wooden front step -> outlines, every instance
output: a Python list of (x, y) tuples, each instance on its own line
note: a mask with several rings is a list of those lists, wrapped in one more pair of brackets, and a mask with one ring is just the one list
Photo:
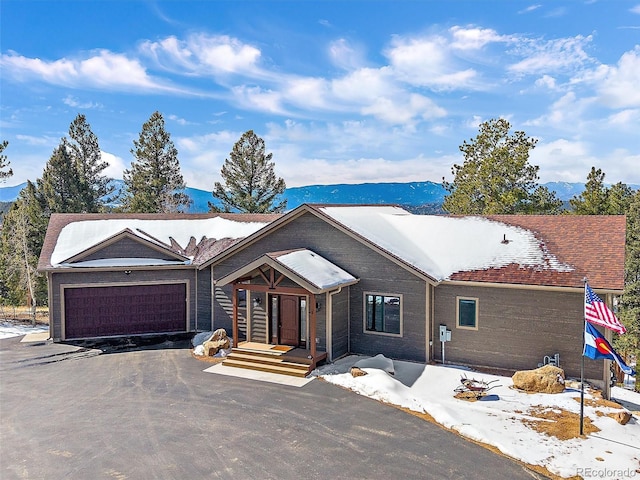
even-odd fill
[(309, 374), (311, 367), (311, 362), (305, 358), (297, 359), (292, 359), (282, 355), (273, 355), (256, 352), (250, 352), (245, 350), (233, 348), (230, 354), (223, 360), (222, 364), (227, 366), (250, 369), (272, 373), (282, 374), (299, 377), (305, 377)]

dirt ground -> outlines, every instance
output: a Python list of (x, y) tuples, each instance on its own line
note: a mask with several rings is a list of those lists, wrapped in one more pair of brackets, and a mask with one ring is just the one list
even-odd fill
[[(14, 323), (19, 323), (28, 324), (32, 322), (32, 314), (30, 308), (26, 306), (14, 306), (0, 305), (0, 321)], [(36, 323), (48, 325), (49, 319), (49, 314), (48, 307), (37, 307), (36, 312)]]

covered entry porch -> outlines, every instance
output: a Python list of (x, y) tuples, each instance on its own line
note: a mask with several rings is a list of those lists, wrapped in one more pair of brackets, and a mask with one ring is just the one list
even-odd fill
[(306, 376), (320, 362), (327, 358), (328, 319), (332, 313), (326, 309), (327, 294), (357, 282), (356, 278), (319, 255), (307, 249), (300, 249), (268, 253), (216, 281), (216, 286), (232, 285), (232, 322), (233, 351), (223, 363), (227, 365), (299, 376)]

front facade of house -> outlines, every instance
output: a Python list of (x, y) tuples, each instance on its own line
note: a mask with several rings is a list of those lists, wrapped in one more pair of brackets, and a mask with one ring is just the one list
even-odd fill
[(166, 333), (192, 332), (208, 330), (211, 324), (211, 276), (198, 269), (199, 263), (241, 238), (263, 227), (279, 216), (241, 215), (75, 214), (57, 215), (51, 217), (38, 267), (48, 275), (50, 337), (56, 341), (75, 340), (89, 338)]
[[(156, 322), (166, 331), (194, 331), (226, 329), (235, 341), (288, 346), (307, 350), (314, 364), (349, 354), (378, 355), (411, 361), (456, 363), (510, 370), (534, 368), (559, 354), (560, 365), (570, 377), (580, 375), (585, 277), (600, 296), (609, 302), (623, 290), (625, 217), (535, 216), (457, 217), (412, 215), (396, 206), (322, 206), (304, 205), (282, 216), (264, 217), (265, 222), (223, 244), (213, 231), (206, 237), (219, 239), (213, 246), (193, 240), (188, 243), (203, 246), (196, 254), (175, 248), (174, 242), (159, 239), (142, 226), (99, 239), (91, 246), (48, 266), (52, 338), (61, 340), (91, 336), (150, 333), (145, 321)], [(96, 309), (117, 318), (104, 334), (81, 319), (94, 317)], [(586, 378), (603, 381), (607, 374), (602, 361), (586, 360)], [(450, 341), (440, 343), (440, 326), (449, 331)], [(142, 300), (155, 307), (137, 308)], [(168, 218), (167, 229), (175, 228)]]

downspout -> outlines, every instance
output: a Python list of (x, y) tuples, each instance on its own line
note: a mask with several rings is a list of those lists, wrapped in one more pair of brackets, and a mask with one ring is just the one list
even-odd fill
[(213, 274), (213, 267), (210, 267), (210, 296), (211, 294), (210, 303), (210, 328), (213, 333), (214, 327), (215, 305), (215, 290), (216, 286)]
[(433, 342), (435, 338), (435, 286), (430, 285), (429, 290), (430, 299), (431, 321), (431, 357), (429, 361), (433, 360), (433, 355), (434, 350)]
[(199, 310), (198, 306), (199, 302), (198, 295), (198, 270), (196, 267), (195, 272), (195, 289), (194, 287), (195, 293), (195, 333), (199, 332), (198, 327), (198, 310)]
[(328, 293), (327, 308), (326, 329), (327, 333), (326, 337), (328, 358), (329, 361), (333, 361), (332, 330), (333, 303), (332, 299), (333, 295), (341, 293), (343, 287), (341, 286), (336, 290)]
[(53, 288), (52, 283), (53, 285), (52, 272), (47, 270), (48, 292), (48, 303), (49, 309), (48, 307), (49, 329), (49, 339), (54, 340), (54, 327), (53, 323), (54, 313), (55, 306), (52, 304), (56, 303), (53, 300)]

